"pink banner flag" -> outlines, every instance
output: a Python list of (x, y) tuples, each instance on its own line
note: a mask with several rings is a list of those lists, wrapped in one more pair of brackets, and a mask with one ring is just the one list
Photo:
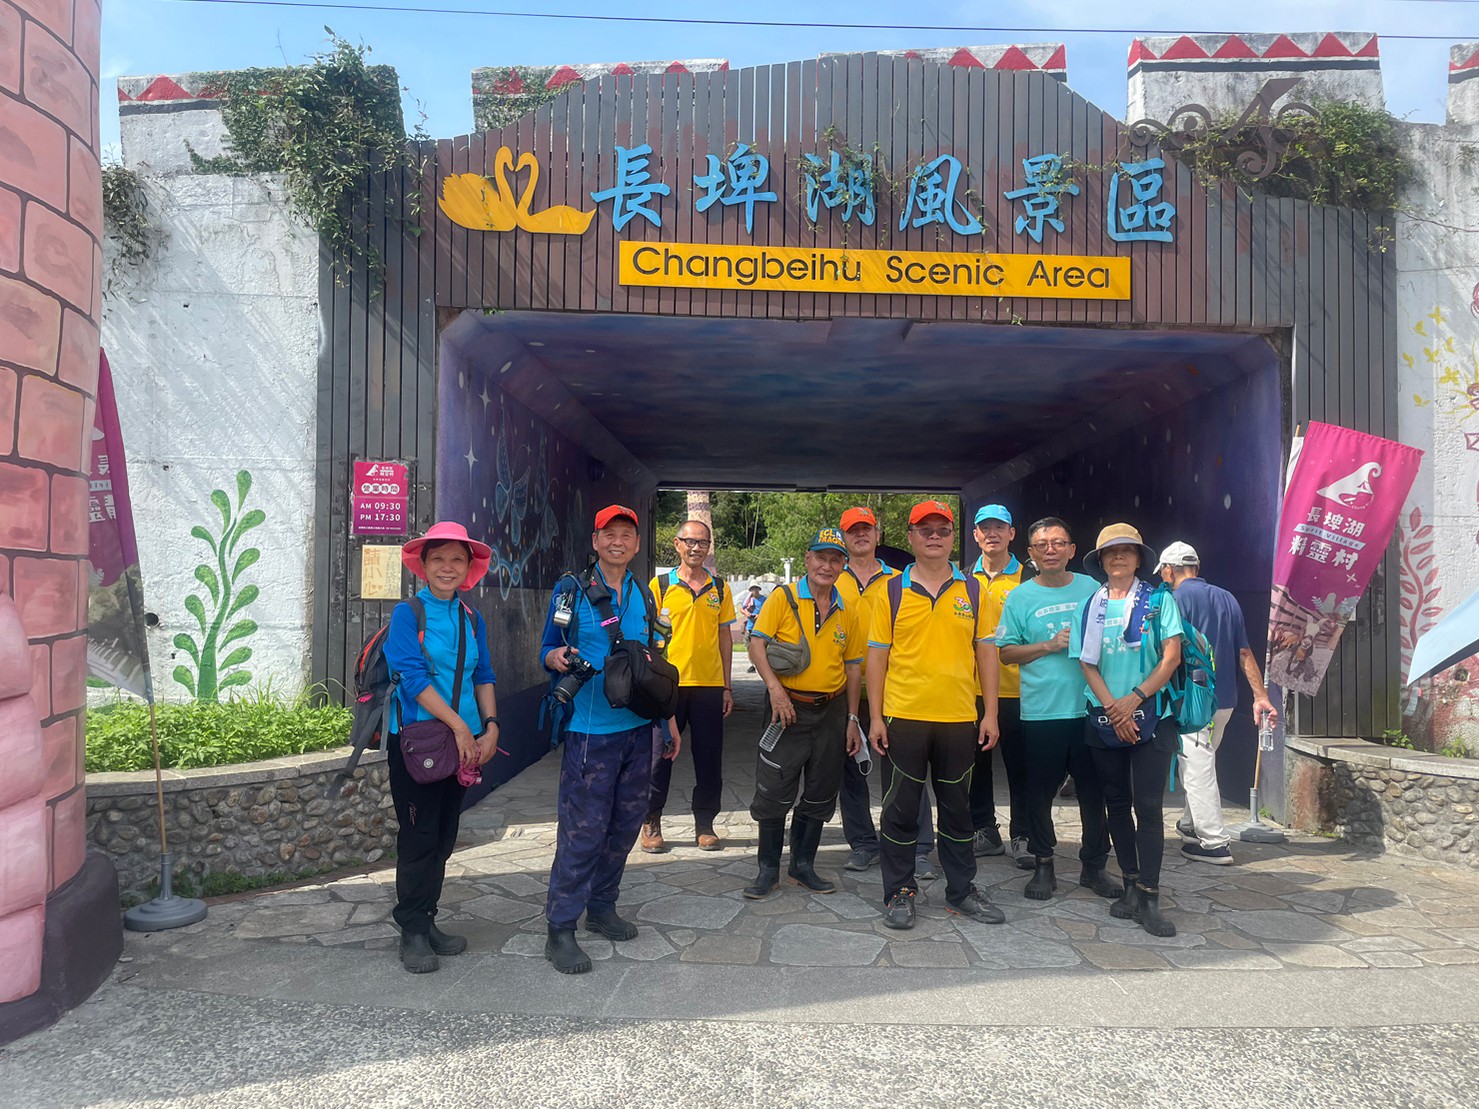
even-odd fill
[(1359, 600), (1386, 551), (1402, 507), (1418, 473), (1422, 450), (1338, 426), (1314, 422), (1294, 451), (1277, 532), (1269, 633), (1268, 680), (1290, 691), (1314, 695), (1323, 680), (1344, 627), (1353, 616)]
[(89, 556), (91, 565), (89, 598), (88, 675), (141, 696), (152, 697), (143, 620), (142, 589), (120, 427), (110, 369), (106, 356), (101, 354), (91, 458), (89, 505)]

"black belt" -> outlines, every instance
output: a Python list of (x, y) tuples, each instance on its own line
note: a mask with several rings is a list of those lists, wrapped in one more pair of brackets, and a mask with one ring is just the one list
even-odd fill
[(830, 693), (822, 693), (787, 689), (787, 695), (792, 701), (802, 704), (821, 707), (845, 692), (845, 687)]

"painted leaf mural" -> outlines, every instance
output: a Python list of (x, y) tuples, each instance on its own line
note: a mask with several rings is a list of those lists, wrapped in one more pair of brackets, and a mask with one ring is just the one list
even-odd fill
[(196, 622), (196, 632), (181, 632), (174, 637), (173, 646), (188, 658), (190, 665), (176, 665), (172, 678), (199, 701), (219, 702), (221, 691), (248, 684), (254, 675), (244, 666), (254, 656), (252, 647), (243, 643), (259, 630), (256, 622), (242, 614), (261, 594), (257, 583), (242, 583), (242, 575), (260, 560), (261, 550), (242, 544), (247, 534), (267, 519), (264, 510), (245, 507), (253, 485), (250, 471), (242, 470), (235, 475), (235, 500), (223, 489), (213, 490), (208, 498), (221, 517), (218, 533), (198, 524), (191, 529), (190, 536), (205, 545), (209, 552), (195, 568), (194, 577), (204, 590), (187, 595), (182, 605)]

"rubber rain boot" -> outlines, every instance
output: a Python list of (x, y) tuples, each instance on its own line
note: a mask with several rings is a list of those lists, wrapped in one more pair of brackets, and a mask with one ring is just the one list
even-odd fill
[(742, 891), (743, 898), (758, 900), (768, 897), (778, 886), (780, 862), (785, 836), (785, 818), (759, 821), (757, 856), (758, 870), (756, 880)]
[(791, 829), (791, 859), (787, 875), (803, 888), (818, 894), (830, 894), (836, 891), (836, 885), (821, 878), (814, 869), (814, 863), (823, 828), (823, 822), (797, 814), (793, 818)]

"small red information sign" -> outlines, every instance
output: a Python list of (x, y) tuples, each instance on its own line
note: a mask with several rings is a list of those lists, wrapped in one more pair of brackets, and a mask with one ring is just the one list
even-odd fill
[(409, 525), (409, 488), (408, 467), (405, 463), (382, 461), (354, 461), (353, 466), (353, 482), (351, 491), (352, 535), (398, 536), (407, 534)]

